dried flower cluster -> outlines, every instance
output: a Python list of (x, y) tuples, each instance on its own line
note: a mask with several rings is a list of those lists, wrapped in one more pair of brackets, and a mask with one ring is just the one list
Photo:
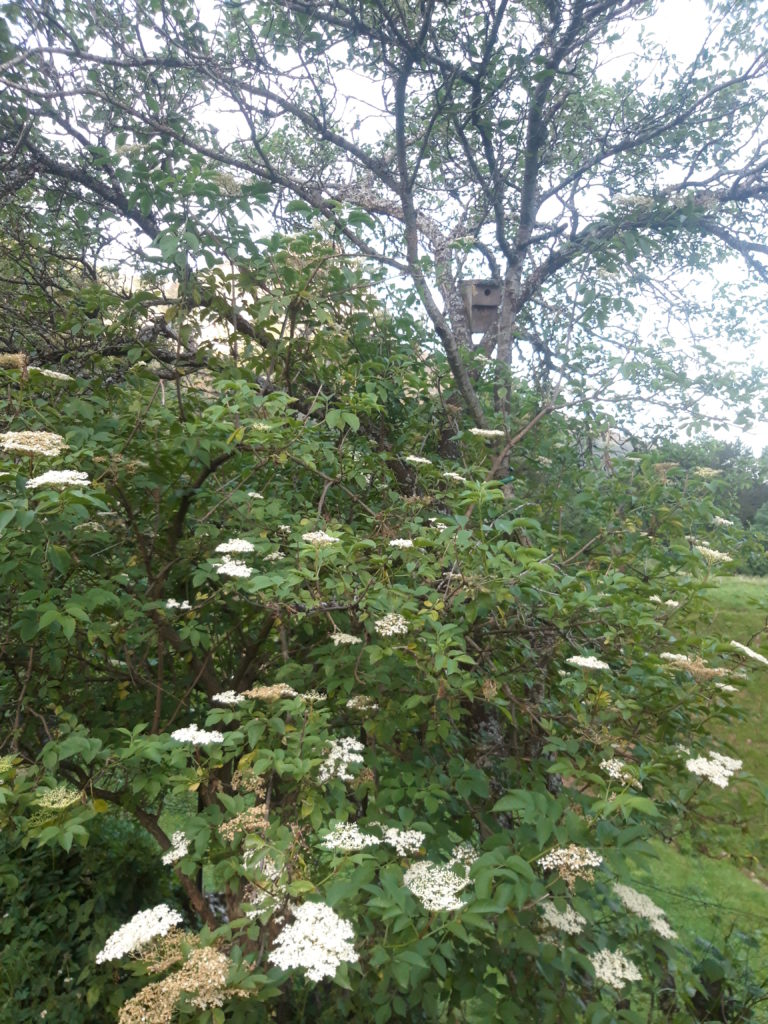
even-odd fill
[(652, 929), (662, 937), (668, 939), (674, 939), (676, 935), (667, 922), (664, 911), (659, 907), (646, 895), (637, 891), (631, 887), (620, 883), (614, 883), (613, 890), (619, 898), (626, 909), (648, 921)]
[(324, 763), (320, 766), (318, 774), (318, 781), (322, 784), (333, 778), (337, 778), (343, 781), (351, 781), (354, 777), (352, 769), (359, 769), (363, 764), (363, 758), (362, 754), (364, 747), (362, 743), (354, 738), (345, 737), (338, 740), (331, 740), (331, 746)]
[(36, 489), (40, 487), (57, 487), (74, 486), (85, 487), (90, 486), (90, 481), (87, 473), (78, 471), (62, 470), (51, 470), (27, 480), (26, 489)]
[(351, 925), (323, 903), (304, 903), (294, 911), (294, 923), (285, 927), (276, 938), (269, 960), (284, 970), (303, 968), (311, 981), (319, 981), (327, 977), (333, 977), (341, 962), (355, 962), (359, 958), (352, 945), (354, 936)]
[(191, 994), (190, 1004), (200, 1010), (223, 1006), (226, 998), (234, 996), (246, 997), (252, 994), (245, 990), (227, 988), (226, 981), (230, 966), (228, 957), (211, 946), (193, 949), (186, 963), (176, 971), (160, 981), (149, 984), (123, 1005), (118, 1016), (118, 1024), (171, 1024), (176, 1014), (176, 1004), (183, 993)]
[(375, 628), (377, 633), (382, 636), (402, 635), (408, 633), (408, 622), (402, 615), (393, 612), (387, 614), (380, 619), (375, 620)]
[(622, 989), (627, 981), (638, 981), (643, 979), (639, 969), (619, 951), (601, 950), (590, 956), (597, 980), (608, 984), (617, 989)]
[(594, 878), (594, 869), (600, 866), (603, 862), (603, 857), (589, 849), (572, 844), (565, 848), (558, 848), (538, 859), (537, 863), (545, 870), (555, 870), (566, 882), (569, 887), (573, 888), (576, 878), (581, 878), (591, 882)]
[(13, 431), (0, 434), (0, 449), (10, 452), (17, 452), (24, 454), (50, 456), (57, 456), (68, 447), (65, 443), (62, 436), (54, 433), (42, 431)]
[(115, 931), (108, 939), (104, 947), (96, 956), (96, 963), (100, 964), (108, 961), (120, 959), (124, 956), (139, 949), (153, 938), (164, 935), (173, 927), (183, 921), (181, 915), (166, 904), (160, 904), (152, 908), (139, 912), (128, 922)]
[(731, 777), (743, 767), (743, 762), (711, 751), (708, 758), (702, 756), (686, 760), (686, 769), (696, 775), (707, 779), (720, 788), (726, 788)]
[(269, 701), (291, 698), (298, 696), (297, 691), (287, 684), (281, 683), (275, 684), (268, 684), (257, 686), (243, 692), (243, 696), (253, 699)]
[(545, 924), (549, 927), (571, 934), (578, 934), (582, 932), (586, 924), (586, 919), (572, 908), (567, 905), (563, 911), (558, 910), (551, 899), (547, 899), (540, 907)]
[(258, 804), (241, 812), (233, 818), (221, 824), (218, 830), (221, 837), (228, 842), (232, 842), (240, 835), (266, 831), (269, 823), (268, 810), (265, 804)]

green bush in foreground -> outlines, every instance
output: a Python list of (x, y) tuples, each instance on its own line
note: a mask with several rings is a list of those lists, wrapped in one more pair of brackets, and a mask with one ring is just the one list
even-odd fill
[[(412, 355), (414, 325), (386, 318), (363, 288), (352, 293), (348, 279), (342, 304), (327, 285), (303, 316), (314, 341), (289, 389), (265, 385), (265, 373), (288, 380), (290, 352), (254, 351), (165, 389), (146, 366), (95, 368), (87, 382), (5, 373), (12, 404), (1, 437), (2, 702), (13, 741), (1, 763), (4, 830), (32, 858), (19, 885), (33, 886), (41, 847), (66, 853), (66, 893), (95, 888), (60, 938), (63, 959), (80, 964), (87, 943), (94, 968), (80, 967), (105, 1021), (193, 1021), (600, 1021), (646, 1019), (649, 997), (668, 985), (677, 942), (663, 910), (633, 887), (631, 867), (656, 829), (683, 815), (698, 791), (726, 784), (741, 764), (712, 746), (712, 723), (732, 716), (729, 672), (746, 654), (716, 640), (676, 637), (675, 616), (696, 605), (698, 583), (717, 561), (685, 538), (689, 521), (710, 514), (647, 458), (602, 470), (580, 460), (566, 420), (552, 416), (536, 437), (513, 445), (503, 428), (465, 429), (430, 390), (442, 368)], [(156, 856), (130, 838), (125, 848), (142, 872), (163, 870), (138, 906), (137, 881), (93, 843), (94, 822), (129, 817), (152, 839)], [(65, 1014), (64, 989), (16, 975), (25, 1019)], [(691, 1019), (684, 970), (670, 997), (669, 1019)], [(516, 413), (523, 423), (533, 409), (522, 391)], [(500, 458), (509, 463), (512, 480), (496, 480)], [(38, 974), (41, 953), (20, 953)], [(44, 897), (46, 928), (57, 915)]]

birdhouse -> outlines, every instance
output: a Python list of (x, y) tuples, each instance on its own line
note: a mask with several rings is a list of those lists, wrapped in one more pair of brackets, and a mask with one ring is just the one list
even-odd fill
[(499, 281), (487, 279), (461, 281), (461, 288), (464, 305), (471, 333), (484, 333), (492, 327), (497, 319), (501, 298), (501, 287)]

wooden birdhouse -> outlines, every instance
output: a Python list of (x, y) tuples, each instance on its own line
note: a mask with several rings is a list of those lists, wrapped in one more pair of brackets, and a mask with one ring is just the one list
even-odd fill
[(501, 287), (499, 281), (487, 279), (462, 280), (461, 288), (465, 309), (471, 333), (484, 333), (492, 327), (497, 319), (501, 298)]

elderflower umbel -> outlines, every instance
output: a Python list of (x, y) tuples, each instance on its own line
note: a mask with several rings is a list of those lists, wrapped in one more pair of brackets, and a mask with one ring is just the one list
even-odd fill
[(46, 486), (54, 487), (65, 486), (76, 486), (85, 487), (90, 486), (90, 481), (87, 473), (78, 471), (63, 470), (59, 471), (52, 470), (29, 479), (26, 484), (26, 489), (34, 489)]
[(329, 834), (324, 837), (321, 842), (326, 849), (347, 852), (358, 851), (370, 846), (380, 845), (382, 840), (375, 836), (361, 832), (357, 823), (338, 823)]
[(311, 981), (319, 981), (327, 977), (333, 977), (341, 962), (356, 962), (359, 958), (352, 945), (354, 934), (351, 924), (340, 917), (327, 905), (320, 903), (305, 903), (294, 910), (294, 923), (285, 927), (276, 938), (268, 960), (284, 970), (303, 968)]
[(404, 538), (397, 538), (389, 541), (389, 547), (403, 549), (412, 548), (414, 545), (413, 540)]
[(248, 491), (247, 494), (248, 497), (257, 500), (263, 500), (263, 495), (256, 491)]
[(452, 865), (440, 866), (428, 860), (412, 864), (404, 874), (403, 883), (423, 905), (430, 912), (458, 910), (464, 906), (464, 902), (458, 895), (470, 882), (465, 868), (464, 878), (453, 871)]
[(200, 745), (223, 742), (224, 736), (221, 732), (213, 730), (208, 731), (201, 729), (194, 725), (191, 725), (177, 730), (170, 734), (172, 739), (178, 742), (188, 742), (196, 745)]
[(178, 831), (173, 833), (171, 840), (171, 848), (162, 856), (162, 864), (167, 865), (172, 864), (186, 856), (189, 851), (190, 846), (190, 842), (183, 831)]
[(442, 473), (442, 477), (448, 480), (456, 482), (460, 482), (464, 483), (469, 481), (465, 477), (455, 472), (451, 471), (447, 471)]
[(230, 706), (235, 706), (241, 704), (247, 699), (244, 694), (238, 693), (233, 690), (227, 690), (214, 694), (211, 699), (215, 703)]
[(401, 829), (394, 827), (383, 828), (383, 841), (394, 847), (396, 851), (400, 856), (404, 856), (418, 852), (422, 846), (426, 838), (426, 834), (419, 830), (411, 830)]
[(285, 554), (279, 550), (275, 550), (263, 556), (263, 561), (267, 562), (271, 562), (281, 560), (285, 558)]
[(714, 516), (712, 521), (713, 525), (726, 526), (733, 526), (735, 522), (729, 519), (718, 516)]
[(731, 640), (730, 646), (734, 647), (751, 658), (763, 664), (768, 665), (768, 660), (764, 656), (753, 650), (749, 647), (737, 641)]
[(214, 565), (214, 568), (217, 574), (237, 578), (249, 578), (252, 573), (252, 569), (242, 562), (225, 557), (223, 561)]
[(571, 888), (577, 876), (591, 882), (594, 877), (593, 869), (600, 866), (603, 862), (603, 858), (590, 849), (571, 844), (566, 848), (557, 848), (538, 859), (537, 863), (545, 870), (556, 870)]
[(702, 756), (685, 761), (687, 770), (696, 775), (707, 779), (720, 788), (726, 788), (731, 777), (743, 767), (743, 762), (711, 751), (708, 758)]
[(351, 710), (366, 712), (367, 711), (374, 711), (379, 709), (379, 705), (366, 695), (357, 695), (348, 699), (345, 706)]
[(499, 429), (486, 429), (474, 427), (470, 428), (468, 432), (476, 436), (485, 438), (504, 437), (505, 435), (504, 431)]
[(566, 663), (584, 669), (600, 669), (607, 670), (611, 667), (608, 664), (593, 656), (581, 656), (575, 655), (566, 659)]
[(355, 777), (350, 769), (362, 767), (364, 744), (353, 738), (345, 737), (338, 740), (331, 740), (331, 745), (325, 761), (319, 768), (318, 781), (323, 784), (333, 778), (337, 778), (343, 781), (350, 781)]
[(335, 647), (342, 645), (352, 645), (362, 643), (361, 639), (353, 635), (342, 632), (336, 632), (330, 637)]
[(304, 701), (310, 703), (316, 703), (325, 701), (328, 695), (317, 690), (313, 689), (297, 695)]
[(72, 381), (76, 378), (68, 374), (58, 371), (51, 370), (47, 368), (37, 367), (30, 367), (30, 371), (38, 374), (49, 379), (65, 381)]
[(324, 531), (315, 531), (302, 534), (302, 540), (316, 548), (328, 547), (339, 542), (339, 538), (330, 535)]
[(0, 449), (10, 452), (18, 452), (24, 454), (51, 456), (57, 456), (67, 447), (62, 436), (54, 433), (42, 431), (10, 431), (0, 435)]
[(613, 883), (613, 890), (619, 898), (626, 909), (648, 921), (652, 929), (663, 938), (672, 939), (676, 937), (676, 933), (672, 930), (665, 918), (665, 912), (659, 907), (646, 895), (637, 891), (631, 887), (620, 883)]
[(599, 767), (611, 778), (621, 782), (626, 785), (639, 787), (640, 783), (627, 768), (626, 764), (622, 761), (616, 758), (602, 760)]
[(254, 551), (254, 546), (250, 541), (240, 538), (234, 538), (218, 545), (215, 549), (216, 553), (226, 554), (239, 553), (250, 553)]
[(431, 460), (420, 456), (410, 455), (405, 457), (404, 461), (405, 461), (414, 465), (431, 465)]
[(701, 544), (695, 544), (693, 548), (701, 554), (710, 566), (717, 563), (726, 563), (732, 561), (732, 556), (714, 549), (707, 545)]
[(180, 610), (182, 611), (191, 610), (191, 605), (189, 601), (185, 600), (181, 602), (172, 598), (166, 601), (165, 604), (166, 609), (171, 610)]
[(375, 620), (375, 628), (377, 633), (382, 636), (402, 635), (408, 633), (408, 622), (403, 616), (397, 613), (388, 613), (380, 619)]
[(569, 934), (580, 934), (587, 922), (585, 918), (571, 907), (566, 907), (564, 911), (559, 911), (552, 900), (547, 899), (540, 907), (546, 925)]
[(600, 950), (589, 957), (598, 980), (606, 983), (617, 989), (622, 989), (627, 981), (638, 981), (643, 979), (639, 969), (619, 951)]
[(127, 954), (136, 950), (152, 939), (166, 934), (174, 926), (182, 923), (182, 916), (166, 904), (160, 904), (152, 908), (139, 912), (128, 922), (115, 931), (108, 939), (104, 947), (96, 956), (96, 963), (100, 964), (108, 961), (120, 959)]

